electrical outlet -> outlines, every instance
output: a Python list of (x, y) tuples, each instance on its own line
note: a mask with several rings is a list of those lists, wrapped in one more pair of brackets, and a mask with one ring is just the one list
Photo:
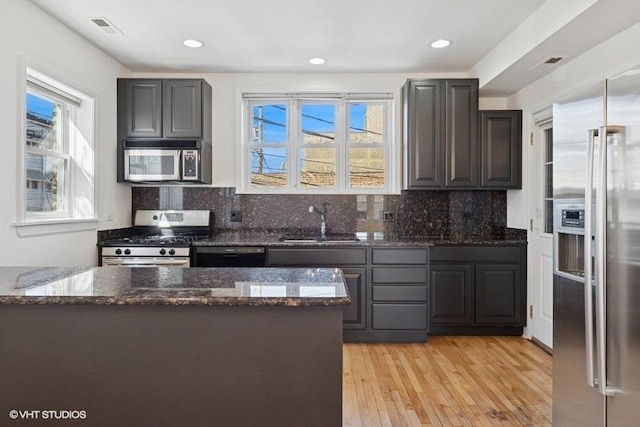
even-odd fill
[(391, 211), (384, 211), (383, 214), (383, 221), (386, 222), (395, 222), (395, 216), (396, 218), (395, 212)]
[(233, 222), (242, 222), (242, 211), (240, 210), (232, 210), (230, 213), (230, 221)]

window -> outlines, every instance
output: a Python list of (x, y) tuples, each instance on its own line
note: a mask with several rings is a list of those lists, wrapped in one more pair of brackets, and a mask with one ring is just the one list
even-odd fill
[(93, 149), (94, 101), (85, 95), (28, 67), (26, 77), (25, 110), (23, 150), (23, 171), (22, 224), (42, 222), (94, 219), (94, 160)]
[(305, 95), (284, 94), (276, 96), (244, 95), (245, 112), (242, 189), (246, 192), (319, 193), (386, 193), (391, 191), (391, 184), (394, 173), (392, 160), (391, 119), (392, 95)]
[(544, 219), (544, 233), (553, 233), (553, 130), (550, 122), (541, 127), (543, 147), (543, 185)]

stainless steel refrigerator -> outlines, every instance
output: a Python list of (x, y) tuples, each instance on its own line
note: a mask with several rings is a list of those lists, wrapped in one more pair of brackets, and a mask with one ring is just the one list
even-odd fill
[(640, 66), (592, 86), (554, 105), (553, 116), (554, 256), (553, 427), (572, 426), (640, 426)]

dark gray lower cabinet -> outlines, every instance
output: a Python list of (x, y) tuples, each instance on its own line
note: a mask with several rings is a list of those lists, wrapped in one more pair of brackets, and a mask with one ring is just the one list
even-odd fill
[(343, 272), (352, 301), (343, 311), (343, 338), (345, 342), (425, 342), (428, 335), (521, 335), (525, 321), (526, 287), (526, 244), (492, 245), (453, 245), (415, 248), (391, 247), (267, 247), (267, 267), (325, 267), (340, 268)]
[(446, 265), (433, 264), (431, 267), (431, 277), (430, 284), (431, 294), (430, 303), (431, 322), (435, 324), (467, 324), (473, 321), (473, 312), (472, 277), (471, 266), (467, 264), (453, 265), (444, 264)]
[(526, 244), (505, 246), (457, 246), (437, 247), (431, 248), (430, 307), (430, 335), (455, 335), (459, 334), (482, 335), (521, 335), (525, 321), (526, 289)]
[(522, 301), (521, 287), (520, 266), (513, 264), (475, 264), (475, 298), (476, 302), (475, 311), (475, 322), (479, 324), (490, 324), (517, 325), (522, 323)]
[(365, 304), (366, 268), (352, 268), (344, 267), (342, 269), (347, 287), (352, 300), (352, 303), (344, 308), (343, 317), (343, 327), (346, 329), (364, 329), (366, 326), (366, 319), (365, 314), (366, 308)]
[(289, 247), (287, 248), (267, 248), (267, 266), (272, 267), (333, 267), (342, 269), (351, 299), (351, 305), (344, 307), (343, 326), (345, 330), (366, 328), (367, 252), (367, 248), (325, 248)]
[(428, 248), (372, 248), (372, 261), (370, 279), (371, 283), (370, 304), (371, 321), (367, 333), (362, 336), (367, 341), (398, 342), (423, 342), (427, 339), (428, 323)]
[(340, 268), (343, 272), (352, 303), (343, 310), (343, 338), (345, 342), (426, 342), (429, 321), (428, 310), (428, 248), (374, 248), (352, 247), (329, 248), (303, 247), (269, 247), (267, 251), (267, 267), (327, 267)]

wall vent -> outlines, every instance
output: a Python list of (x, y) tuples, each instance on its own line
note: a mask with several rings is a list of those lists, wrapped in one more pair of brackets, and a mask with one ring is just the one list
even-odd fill
[(103, 17), (97, 17), (95, 18), (89, 18), (92, 22), (106, 33), (109, 34), (115, 34), (124, 35), (118, 28), (113, 25), (110, 21)]

